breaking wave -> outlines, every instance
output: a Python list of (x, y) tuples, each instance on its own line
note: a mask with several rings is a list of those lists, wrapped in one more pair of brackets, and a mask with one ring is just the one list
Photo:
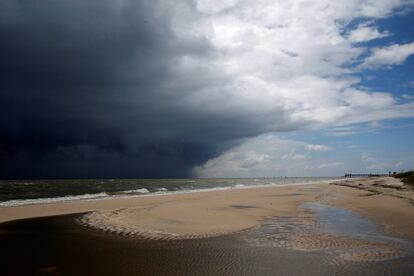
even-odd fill
[(104, 192), (93, 194), (71, 195), (60, 197), (41, 198), (33, 199), (28, 199), (12, 200), (1, 202), (0, 203), (0, 207), (10, 207), (26, 205), (41, 204), (55, 203), (68, 201), (83, 200), (87, 200), (98, 199), (107, 198), (111, 197), (111, 196)]

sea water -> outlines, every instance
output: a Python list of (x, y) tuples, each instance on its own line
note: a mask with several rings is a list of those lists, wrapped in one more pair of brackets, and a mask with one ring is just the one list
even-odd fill
[(125, 197), (140, 196), (159, 195), (177, 193), (200, 192), (204, 191), (234, 189), (274, 186), (309, 184), (319, 182), (326, 182), (338, 180), (338, 177), (276, 177), (272, 178), (233, 178), (211, 179), (71, 179), (35, 180), (0, 180), (0, 207), (8, 207), (24, 205), (51, 203), (79, 200), (97, 200), (116, 197)]

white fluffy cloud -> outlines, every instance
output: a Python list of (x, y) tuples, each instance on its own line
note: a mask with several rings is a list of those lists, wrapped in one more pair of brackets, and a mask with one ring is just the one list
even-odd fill
[(369, 41), (375, 39), (386, 37), (390, 35), (387, 31), (383, 32), (379, 32), (377, 28), (363, 24), (358, 27), (358, 28), (351, 31), (348, 37), (350, 41), (355, 43)]
[[(245, 116), (261, 122), (268, 131), (278, 131), (305, 126), (313, 128), (361, 123), (377, 120), (412, 117), (414, 113), (413, 104), (399, 105), (390, 92), (378, 91), (367, 92), (357, 87), (360, 79), (352, 75), (356, 68), (349, 67), (349, 63), (360, 59), (361, 54), (369, 50), (352, 43), (384, 36), (386, 32), (380, 33), (371, 21), (369, 26), (361, 25), (349, 33), (345, 32), (348, 22), (360, 17), (373, 18), (380, 18), (388, 16), (397, 8), (405, 5), (406, 1), (301, 1), (273, 1), (268, 0), (252, 1), (225, 1), (218, 5), (215, 1), (200, 0), (195, 3), (198, 16), (186, 14), (186, 9), (179, 7), (179, 16), (173, 20), (177, 36), (184, 39), (203, 38), (213, 49), (208, 59), (194, 55), (183, 55), (177, 60), (176, 69), (177, 76), (187, 76), (192, 73), (199, 72), (201, 80), (206, 79), (206, 85), (185, 95), (181, 102), (184, 106), (207, 113), (222, 114), (226, 116)], [(373, 55), (364, 62), (363, 66), (401, 63), (409, 54), (414, 44), (408, 44), (373, 50)], [(389, 52), (400, 54), (387, 54)]]
[[(344, 169), (344, 164), (340, 162), (335, 162), (325, 163), (319, 155), (324, 152), (332, 150), (330, 146), (315, 144), (307, 144), (300, 141), (289, 139), (281, 139), (274, 135), (268, 134), (246, 140), (244, 143), (223, 153), (219, 156), (210, 160), (203, 165), (195, 168), (194, 170), (197, 175), (201, 177), (245, 177), (252, 176), (256, 177), (265, 176), (298, 176), (343, 174)], [(335, 169), (334, 174), (331, 169)]]
[[(375, 1), (356, 0), (348, 1), (309, 1), (303, 0), (289, 1), (260, 0), (256, 1), (238, 0), (221, 1), (197, 0), (194, 6), (199, 14), (188, 16), (184, 8), (179, 8), (179, 16), (173, 20), (177, 36), (184, 39), (201, 38), (213, 49), (208, 59), (197, 56), (184, 55), (177, 60), (176, 73), (183, 76), (196, 71), (208, 84), (185, 95), (180, 102), (186, 107), (207, 114), (220, 114), (228, 118), (234, 117), (245, 118), (261, 126), (261, 133), (302, 129), (332, 128), (391, 119), (414, 117), (414, 102), (401, 103), (388, 91), (366, 91), (359, 86), (360, 79), (354, 73), (363, 68), (376, 68), (382, 65), (394, 65), (402, 63), (414, 50), (414, 43), (371, 49), (354, 42), (362, 42), (390, 35), (386, 30), (380, 32), (372, 19), (389, 17), (397, 9), (410, 4), (410, 1), (387, 0)], [(251, 172), (256, 165), (268, 164), (273, 155), (264, 151), (259, 154), (247, 151), (239, 152), (230, 150), (195, 170), (205, 176), (210, 172), (230, 171), (230, 167), (235, 171), (241, 172), (248, 167)], [(363, 17), (367, 23), (362, 23), (353, 30), (347, 30), (349, 22)], [(306, 160), (307, 154), (296, 154), (296, 160)], [(362, 54), (373, 52), (367, 59), (361, 60)], [(359, 68), (350, 65), (363, 62)], [(235, 160), (235, 155), (244, 157)]]
[(325, 145), (313, 144), (309, 144), (305, 146), (306, 150), (310, 151), (323, 152), (332, 150), (332, 147), (327, 146)]
[(386, 66), (397, 65), (403, 63), (410, 55), (414, 54), (414, 41), (413, 43), (403, 44), (396, 44), (385, 47), (380, 48), (376, 48), (372, 50), (372, 54), (362, 63), (361, 68), (377, 68), (382, 66)]
[[(342, 175), (347, 172), (362, 173), (386, 173), (390, 170), (394, 171), (398, 171), (411, 168), (413, 160), (411, 155), (404, 157), (390, 158), (382, 156), (380, 152), (374, 152), (362, 151), (354, 146), (348, 146), (340, 148), (317, 144), (308, 144), (298, 140), (281, 138), (274, 134), (266, 134), (254, 138), (248, 139), (238, 146), (230, 149), (200, 166), (194, 167), (194, 173), (200, 177), (261, 177), (284, 176), (337, 176)], [(340, 160), (337, 159), (340, 154)]]

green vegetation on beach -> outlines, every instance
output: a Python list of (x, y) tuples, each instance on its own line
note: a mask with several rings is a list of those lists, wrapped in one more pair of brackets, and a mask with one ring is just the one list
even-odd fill
[(393, 177), (398, 178), (400, 178), (402, 182), (404, 182), (406, 184), (414, 185), (414, 171), (407, 171), (409, 172), (404, 172), (393, 175)]

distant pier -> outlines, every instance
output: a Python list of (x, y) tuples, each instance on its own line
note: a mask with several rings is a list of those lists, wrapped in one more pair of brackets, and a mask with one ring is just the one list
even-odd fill
[(348, 173), (350, 174), (346, 174), (343, 176), (347, 178), (358, 177), (374, 177), (385, 176), (389, 176), (389, 174), (356, 174)]

